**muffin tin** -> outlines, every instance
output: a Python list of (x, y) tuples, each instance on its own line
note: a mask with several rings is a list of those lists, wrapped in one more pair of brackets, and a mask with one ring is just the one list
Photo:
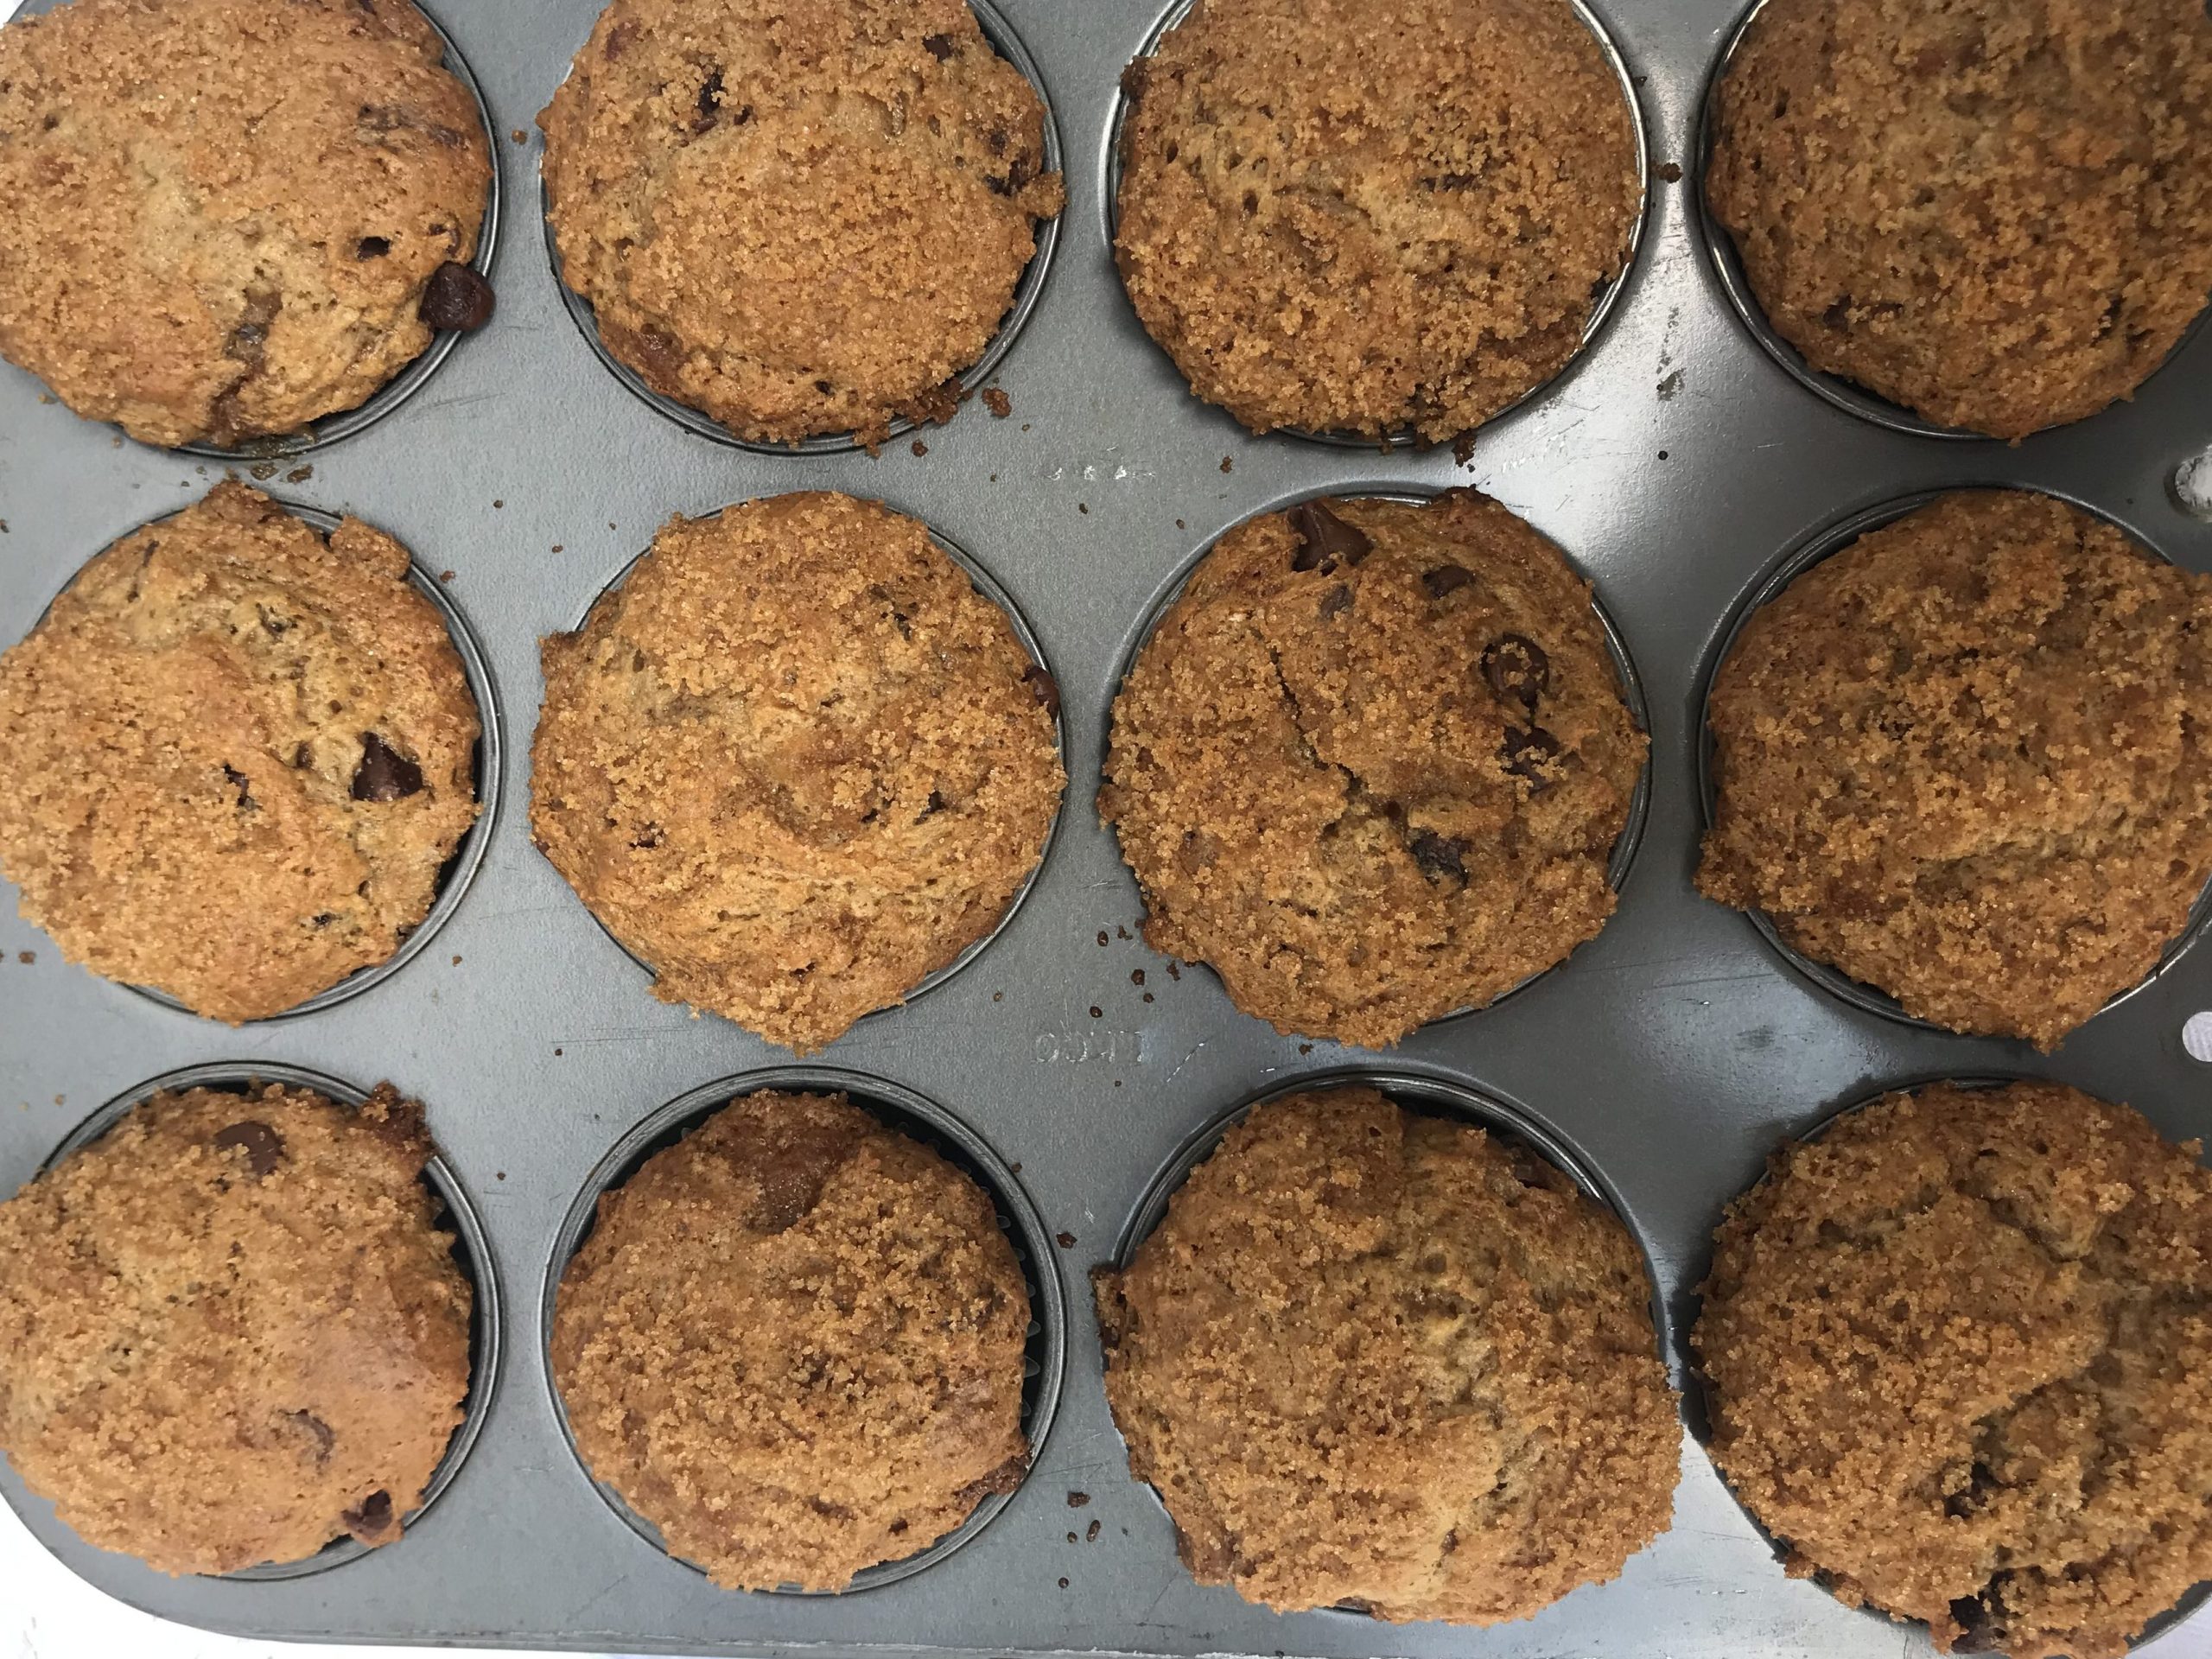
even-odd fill
[[(1120, 71), (1160, 20), (1160, 0), (997, 0), (1052, 97), (1071, 198), (1030, 315), (990, 380), (1011, 399), (864, 453), (762, 454), (704, 439), (628, 392), (576, 335), (540, 238), (504, 235), (491, 266), (499, 308), (385, 420), (255, 473), (288, 502), (363, 517), (404, 540), (479, 640), (508, 741), (486, 752), (503, 783), (477, 869), (435, 936), (378, 983), (311, 1012), (231, 1031), (89, 977), (0, 903), (0, 1189), (35, 1174), (96, 1103), (182, 1066), (283, 1077), (285, 1065), (415, 1095), (482, 1224), (476, 1268), (507, 1310), (479, 1435), (405, 1540), (297, 1576), (171, 1580), (82, 1545), (7, 1471), (0, 1488), (46, 1546), (99, 1588), (167, 1617), (255, 1637), (762, 1655), (791, 1649), (1315, 1656), (1878, 1656), (1925, 1639), (1785, 1576), (1688, 1433), (1675, 1526), (1612, 1584), (1580, 1590), (1533, 1619), (1478, 1632), (1321, 1611), (1278, 1616), (1189, 1580), (1158, 1501), (1132, 1480), (1103, 1400), (1088, 1282), (1199, 1128), (1259, 1093), (1324, 1075), (1412, 1077), (1516, 1105), (1529, 1135), (1601, 1185), (1650, 1258), (1678, 1380), (1711, 1227), (1777, 1144), (1847, 1103), (1907, 1079), (2012, 1073), (2054, 1077), (2142, 1109), (2171, 1137), (2212, 1132), (2212, 1077), (2182, 1044), (2188, 1016), (2212, 1006), (2212, 957), (2199, 943), (2053, 1054), (1911, 1027), (1837, 996), (1786, 965), (1745, 919), (1694, 895), (1703, 679), (1736, 616), (1790, 549), (1866, 508), (1958, 485), (2030, 485), (2090, 505), (2177, 563), (2212, 569), (2212, 526), (2183, 512), (2174, 470), (2212, 443), (2212, 341), (2200, 330), (2131, 403), (2018, 445), (1912, 436), (1816, 397), (1783, 372), (1731, 307), (1708, 251), (1695, 174), (1700, 106), (1741, 0), (1591, 0), (1637, 85), (1653, 169), (1641, 250), (1608, 322), (1569, 374), (1479, 433), (1471, 455), (1255, 437), (1195, 399), (1138, 327), (1112, 269), (1103, 195)], [(1011, 1176), (1054, 1243), (1031, 1268), (1066, 1308), (1058, 1402), (1029, 1480), (956, 1549), (893, 1581), (830, 1597), (727, 1593), (663, 1553), (603, 1503), (571, 1452), (545, 1378), (543, 1293), (575, 1211), (624, 1140), (671, 1103), (790, 1063), (733, 1025), (664, 1005), (530, 844), (524, 810), (541, 635), (569, 627), (671, 513), (815, 487), (890, 499), (993, 571), (1033, 627), (1058, 683), (1074, 776), (1056, 841), (1027, 901), (995, 940), (925, 1000), (866, 1020), (821, 1058), (877, 1099), (938, 1102)], [(1536, 524), (1593, 578), (1643, 681), (1654, 749), (1648, 823), (1613, 921), (1567, 963), (1497, 1007), (1428, 1026), (1387, 1055), (1281, 1036), (1234, 1010), (1211, 975), (1145, 949), (1136, 889), (1090, 802), (1109, 700), (1159, 593), (1227, 527), (1318, 493), (1426, 490), (1479, 486)], [(134, 525), (198, 499), (223, 463), (137, 446), (41, 401), (29, 376), (0, 369), (0, 642), (18, 639), (84, 560)], [(591, 25), (597, 0), (430, 0), (481, 82), (510, 205), (534, 196), (535, 118)], [(2212, 1651), (2209, 1614), (2181, 1624), (2158, 1652)]]

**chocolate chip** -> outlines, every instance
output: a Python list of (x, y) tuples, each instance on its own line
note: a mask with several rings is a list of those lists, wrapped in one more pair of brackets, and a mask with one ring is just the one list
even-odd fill
[(1057, 715), (1061, 709), (1060, 693), (1053, 677), (1041, 666), (1033, 664), (1023, 671), (1021, 678), (1029, 687), (1037, 702), (1051, 715)]
[(1508, 728), (1500, 749), (1506, 772), (1528, 780), (1541, 789), (1551, 781), (1541, 770), (1544, 763), (1556, 757), (1561, 747), (1554, 735), (1539, 728), (1523, 731)]
[(420, 317), (435, 329), (471, 331), (482, 327), (493, 315), (495, 298), (490, 283), (471, 266), (448, 260), (439, 266), (427, 284), (420, 307)]
[(221, 768), (227, 781), (238, 790), (237, 805), (242, 810), (257, 810), (257, 805), (249, 792), (249, 780), (246, 776), (226, 764)]
[(1548, 686), (1548, 657), (1540, 646), (1522, 634), (1510, 632), (1488, 645), (1484, 652), (1481, 664), (1484, 676), (1496, 696), (1502, 699), (1518, 702), (1532, 709)]
[(724, 84), (722, 70), (718, 67), (709, 70), (696, 99), (696, 116), (692, 124), (695, 132), (707, 131), (715, 124)]
[(423, 789), (423, 778), (418, 765), (397, 753), (376, 733), (364, 733), (361, 736), (363, 756), (352, 779), (351, 797), (358, 800), (385, 802), (411, 796)]
[(334, 1433), (327, 1424), (313, 1413), (302, 1410), (284, 1413), (288, 1419), (308, 1433), (316, 1441), (315, 1460), (319, 1465), (327, 1463), (334, 1443)]
[(944, 35), (932, 35), (925, 37), (922, 42), (925, 48), (940, 62), (950, 60), (955, 54), (955, 47), (950, 37)]
[(1349, 610), (1352, 605), (1352, 595), (1347, 584), (1338, 583), (1331, 588), (1319, 603), (1319, 616), (1324, 620), (1332, 619)]
[(2005, 1650), (2008, 1637), (1998, 1601), (1999, 1585), (2011, 1574), (1999, 1571), (1978, 1597), (1956, 1599), (1949, 1604), (1950, 1618), (1961, 1627), (1961, 1633), (1950, 1645), (1953, 1653), (1994, 1653)]
[(390, 253), (391, 245), (388, 238), (378, 236), (362, 237), (356, 244), (355, 255), (357, 260), (363, 261), (382, 257)]
[(386, 1541), (396, 1532), (391, 1497), (388, 1491), (379, 1490), (368, 1495), (359, 1506), (344, 1511), (340, 1518), (349, 1533), (361, 1541), (371, 1544)]
[(1440, 600), (1449, 594), (1468, 585), (1473, 580), (1471, 571), (1456, 564), (1447, 563), (1425, 573), (1421, 579), (1425, 591), (1432, 600)]
[(286, 1154), (282, 1137), (267, 1123), (250, 1119), (229, 1126), (215, 1133), (211, 1144), (219, 1151), (244, 1150), (251, 1173), (257, 1181), (272, 1173)]
[(296, 746), (292, 763), (295, 769), (307, 769), (312, 766), (314, 759), (312, 747), (304, 741)]
[(1305, 571), (1316, 569), (1325, 560), (1340, 557), (1346, 565), (1356, 566), (1372, 550), (1371, 538), (1336, 515), (1325, 499), (1301, 504), (1287, 514), (1289, 526), (1302, 545), (1293, 561), (1293, 570)]
[(1448, 875), (1464, 883), (1467, 877), (1463, 858), (1468, 844), (1455, 838), (1444, 837), (1432, 831), (1424, 830), (1414, 836), (1408, 843), (1408, 850), (1426, 877), (1433, 880)]

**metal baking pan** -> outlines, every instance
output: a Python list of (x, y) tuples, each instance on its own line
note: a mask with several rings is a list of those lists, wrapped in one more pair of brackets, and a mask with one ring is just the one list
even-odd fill
[[(404, 539), (480, 645), (499, 794), (478, 865), (433, 936), (381, 981), (313, 1010), (232, 1031), (86, 976), (0, 905), (0, 1189), (31, 1177), (99, 1107), (181, 1067), (219, 1065), (232, 1077), (292, 1065), (364, 1089), (384, 1078), (424, 1102), (450, 1177), (481, 1224), (469, 1254), (504, 1311), (475, 1440), (401, 1542), (285, 1575), (173, 1580), (79, 1542), (7, 1473), (0, 1490), (60, 1559), (99, 1588), (168, 1618), (254, 1637), (645, 1651), (1376, 1656), (1890, 1656), (1925, 1638), (1786, 1578), (1688, 1433), (1674, 1528), (1609, 1585), (1582, 1589), (1531, 1620), (1478, 1631), (1321, 1611), (1278, 1616), (1189, 1580), (1157, 1499), (1133, 1481), (1102, 1395), (1087, 1270), (1113, 1257), (1147, 1195), (1225, 1110), (1300, 1078), (1364, 1072), (1511, 1105), (1521, 1131), (1605, 1192), (1652, 1261), (1677, 1380), (1711, 1227), (1778, 1142), (1887, 1084), (1940, 1076), (2050, 1076), (2140, 1108), (2172, 1137), (2212, 1132), (2212, 1073), (2186, 1053), (2183, 1022), (2212, 1003), (2212, 957), (2200, 942), (2052, 1054), (1921, 1029), (1834, 995), (1785, 962), (1750, 919), (1695, 896), (1702, 685), (1734, 616), (1789, 552), (1865, 509), (1954, 485), (2032, 485), (2089, 505), (2181, 564), (2212, 569), (2212, 529), (2177, 505), (2175, 467), (2212, 443), (2212, 332), (2200, 330), (2131, 404), (2016, 446), (1902, 433), (1817, 396), (1783, 371), (1729, 302), (1695, 189), (1700, 109), (1742, 0), (1590, 0), (1637, 86), (1652, 167), (1637, 263), (1583, 358), (1477, 438), (1471, 454), (1255, 437), (1195, 398), (1138, 326), (1112, 269), (1105, 199), (1120, 72), (1160, 21), (1166, 0), (995, 0), (1050, 93), (1070, 197), (1028, 313), (988, 380), (1010, 399), (864, 452), (764, 453), (703, 438), (625, 389), (581, 335), (537, 233), (537, 116), (592, 25), (597, 0), (430, 0), (481, 87), (498, 137), (506, 224), (491, 265), (499, 308), (381, 420), (269, 467), (269, 488), (299, 506), (355, 513)], [(1060, 686), (1071, 789), (1046, 864), (1005, 931), (923, 999), (866, 1020), (820, 1058), (886, 1111), (928, 1103), (941, 1145), (970, 1133), (1018, 1229), (1029, 1205), (1052, 1245), (1027, 1263), (1065, 1335), (1032, 1351), (1058, 1393), (1029, 1480), (949, 1552), (839, 1596), (728, 1593), (664, 1553), (603, 1500), (573, 1455), (545, 1376), (545, 1298), (589, 1195), (666, 1108), (789, 1065), (790, 1057), (724, 1021), (666, 1006), (530, 844), (524, 821), (540, 635), (569, 627), (670, 515), (806, 487), (888, 499), (974, 557), (1027, 619)], [(1565, 963), (1493, 1007), (1428, 1026), (1388, 1055), (1285, 1038), (1235, 1011), (1211, 976), (1144, 948), (1136, 889), (1090, 800), (1109, 699), (1157, 594), (1229, 525), (1319, 493), (1428, 492), (1458, 484), (1485, 489), (1555, 540), (1593, 581), (1643, 688), (1653, 746), (1649, 817), (1613, 921)], [(42, 401), (29, 376), (0, 369), (0, 642), (19, 639), (84, 560), (136, 524), (197, 499), (226, 463), (143, 448)], [(2210, 1614), (2158, 1638), (2160, 1654), (2212, 1653)]]

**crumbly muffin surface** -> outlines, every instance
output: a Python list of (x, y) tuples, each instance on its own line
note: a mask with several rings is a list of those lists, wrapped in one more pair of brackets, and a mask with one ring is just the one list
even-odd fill
[(1759, 13), (1718, 90), (1707, 201), (1738, 245), (1751, 286), (1770, 321), (1815, 368), (1851, 379), (1937, 423), (2011, 438), (2086, 416), (2130, 394), (2164, 360), (2212, 293), (2212, 19), (2196, 0), (1774, 0)]
[(1257, 431), (1289, 428), (1446, 441), (1468, 431), (1557, 372), (1579, 349), (1596, 300), (1625, 265), (1641, 197), (1630, 110), (1598, 42), (1565, 0), (1203, 0), (1123, 77), (1135, 105), (1123, 131), (1116, 258), (1138, 316), (1199, 395)]
[(993, 50), (964, 0), (611, 0), (546, 111), (544, 171), (564, 280), (594, 306), (602, 342), (658, 392), (701, 410), (745, 439), (779, 442), (849, 431), (874, 442), (900, 416), (943, 420), (957, 404), (957, 380), (995, 337), (1035, 249), (1035, 224), (1060, 212), (1061, 177), (1045, 169), (1045, 110), (1033, 86)]
[(1407, 1114), (1371, 1088), (1342, 1086), (1260, 1105), (1198, 1166), (1126, 1271), (1096, 1276), (1108, 1395), (1135, 1476), (1156, 1486), (1175, 1522), (1181, 1558), (1197, 1578), (1284, 1611), (1353, 1602), (1381, 1618), (1491, 1624), (1531, 1615), (1579, 1585), (1608, 1580), (1670, 1522), (1681, 1433), (1649, 1311), (1650, 1283), (1626, 1230), (1549, 1163), (1471, 1126)]
[(816, 493), (765, 499), (699, 520), (671, 519), (620, 588), (601, 598), (581, 631), (543, 642), (546, 690), (533, 755), (533, 828), (541, 849), (614, 936), (657, 971), (656, 995), (714, 1011), (794, 1049), (818, 1049), (868, 1012), (893, 1004), (995, 927), (1041, 856), (1064, 785), (1051, 709), (1058, 696), (997, 608), (913, 519), (846, 496)]
[(1540, 533), (1487, 498), (1460, 489), (1423, 507), (1366, 499), (1321, 500), (1237, 526), (1205, 556), (1145, 645), (1116, 699), (1100, 806), (1145, 893), (1147, 939), (1156, 950), (1214, 967), (1239, 1007), (1291, 1032), (1382, 1047), (1446, 1012), (1487, 1003), (1594, 936), (1614, 907), (1606, 867), (1625, 822), (1648, 746), (1624, 703), (1586, 584)]
[(0, 872), (18, 885), (22, 914), (97, 974), (170, 993), (197, 1013), (233, 1023), (278, 1014), (391, 955), (431, 908), (443, 864), (476, 818), (473, 753), (480, 718), (461, 662), (437, 608), (408, 585), (408, 552), (389, 536), (350, 518), (327, 537), (249, 487), (226, 480), (195, 505), (125, 537), (87, 563), (29, 637), (0, 658)]
[(157, 1095), (0, 1206), (0, 1450), (67, 1523), (95, 1547), (130, 1554), (171, 1574), (226, 1573), (264, 1562), (301, 1560), (346, 1535), (373, 1546), (396, 1540), (447, 1450), (469, 1386), (471, 1294), (421, 1176), (434, 1151), (418, 1108), (385, 1086), (357, 1112), (302, 1089), (269, 1085), (245, 1094), (204, 1089)]
[(1028, 1300), (1018, 1263), (983, 1190), (932, 1151), (882, 1125), (842, 1096), (762, 1092), (735, 1101), (601, 1198), (596, 1227), (563, 1273), (552, 1338), (551, 1363), (579, 1451), (591, 1472), (659, 1529), (669, 1549), (728, 1588), (840, 1590), (862, 1568), (917, 1553), (958, 1526), (986, 1496), (1017, 1486), (1029, 1462), (1020, 1418)]
[(2212, 874), (2212, 579), (2166, 565), (2113, 526), (2051, 497), (2010, 491), (1955, 493), (1864, 537), (1813, 568), (1750, 619), (1716, 677), (1708, 705), (1718, 799), (1697, 881), (1710, 898), (1766, 912), (1791, 946), (1895, 997), (1910, 1013), (1957, 1031), (2024, 1037), (2046, 1050), (2152, 969)]
[(1721, 1224), (1694, 1343), (1709, 1386), (1714, 1459), (1751, 1512), (1784, 1544), (1793, 1574), (1820, 1573), (1844, 1599), (1929, 1624), (1941, 1650), (2118, 1659), (2142, 1624), (2212, 1571), (2212, 1176), (2197, 1166), (2198, 1143), (2167, 1144), (2139, 1114), (2053, 1083), (2024, 1083), (1985, 1090), (1938, 1084), (1848, 1114), (1817, 1140), (1787, 1146)]
[(442, 43), (410, 0), (73, 0), (0, 29), (0, 353), (41, 377), (71, 409), (161, 446), (286, 433), (363, 401), (429, 344), (432, 331), (418, 312), (440, 266), (473, 257), (489, 193), (488, 143), (475, 100), (442, 63)]

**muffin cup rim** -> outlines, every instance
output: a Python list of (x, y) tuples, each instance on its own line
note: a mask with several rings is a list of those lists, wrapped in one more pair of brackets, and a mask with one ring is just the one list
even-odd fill
[[(1699, 810), (1698, 861), (1702, 861), (1702, 843), (1715, 828), (1719, 794), (1717, 741), (1712, 730), (1710, 704), (1715, 687), (1751, 618), (1817, 565), (1855, 545), (1861, 538), (1951, 496), (1965, 494), (2028, 494), (2056, 500), (2116, 530), (2149, 556), (2171, 568), (2184, 569), (2155, 541), (2109, 511), (2053, 485), (1971, 482), (1924, 487), (1835, 515), (1788, 542), (1730, 605), (1695, 669), (1696, 724), (1693, 742), (1694, 779)], [(1997, 1033), (1961, 1032), (1907, 1012), (1897, 999), (1790, 946), (1764, 908), (1735, 908), (1789, 968), (1815, 988), (1849, 1007), (1914, 1028), (1955, 1039), (2024, 1045), (2025, 1039)], [(2183, 927), (2166, 944), (2155, 965), (2139, 980), (2113, 995), (2065, 1038), (2162, 979), (2192, 947), (2212, 919), (2212, 880), (2191, 902)]]
[(882, 1126), (936, 1153), (988, 1197), (1021, 1266), (1034, 1332), (1025, 1344), (1025, 1398), (1021, 1428), (1030, 1460), (1016, 1491), (983, 1496), (958, 1525), (912, 1554), (863, 1567), (843, 1590), (816, 1591), (784, 1584), (765, 1591), (726, 1593), (834, 1599), (886, 1587), (925, 1572), (973, 1541), (998, 1518), (1039, 1467), (1058, 1408), (1067, 1367), (1067, 1311), (1052, 1235), (1019, 1176), (978, 1129), (922, 1091), (885, 1077), (839, 1066), (802, 1062), (749, 1070), (699, 1085), (652, 1109), (620, 1135), (592, 1166), (562, 1217), (550, 1245), (538, 1300), (541, 1371), (556, 1424), (577, 1472), (615, 1517), (671, 1563), (691, 1573), (706, 1570), (670, 1549), (657, 1528), (590, 1470), (576, 1444), (551, 1355), (562, 1283), (577, 1253), (596, 1228), (599, 1201), (629, 1181), (646, 1160), (682, 1141), (736, 1102), (763, 1092), (841, 1093)]
[[(418, 1178), (444, 1211), (434, 1224), (450, 1233), (452, 1255), (471, 1288), (469, 1376), (461, 1417), (415, 1508), (401, 1516), (402, 1543), (455, 1482), (482, 1433), (500, 1380), (505, 1338), (497, 1263), (474, 1204), (433, 1134), (431, 1154)], [(309, 1068), (274, 1060), (217, 1061), (178, 1067), (152, 1077), (111, 1097), (83, 1119), (53, 1150), (30, 1178), (35, 1182), (95, 1142), (157, 1095), (201, 1088), (242, 1094), (270, 1083), (319, 1095), (353, 1112), (369, 1101), (372, 1091)], [(260, 1563), (226, 1573), (196, 1575), (222, 1582), (251, 1584), (293, 1580), (319, 1575), (371, 1554), (376, 1548), (340, 1535), (313, 1554), (290, 1561)]]

